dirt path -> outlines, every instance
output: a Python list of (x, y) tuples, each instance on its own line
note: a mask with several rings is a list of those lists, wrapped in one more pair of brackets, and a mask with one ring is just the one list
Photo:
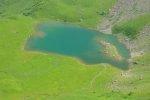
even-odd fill
[(90, 89), (93, 89), (93, 85), (97, 78), (99, 78), (102, 74), (103, 76), (104, 71), (105, 73), (106, 67), (104, 65), (104, 69), (96, 73), (92, 79), (91, 78), (90, 85)]

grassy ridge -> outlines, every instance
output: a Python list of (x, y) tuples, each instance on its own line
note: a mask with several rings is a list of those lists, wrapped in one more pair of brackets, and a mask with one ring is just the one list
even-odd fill
[(113, 26), (112, 30), (113, 34), (123, 33), (123, 34), (131, 39), (135, 39), (139, 32), (140, 31), (150, 22), (150, 14), (145, 14), (147, 15), (143, 15), (138, 17), (134, 19), (128, 20), (127, 22), (116, 24), (118, 25)]
[[(95, 0), (93, 3), (93, 0), (18, 0), (8, 0), (4, 2), (3, 0), (2, 0), (0, 8), (0, 12), (1, 12), (0, 16), (3, 17), (13, 18), (19, 15), (30, 16), (34, 18), (44, 19), (61, 21), (68, 22), (78, 23), (85, 26), (94, 28), (98, 22), (104, 18), (105, 17), (104, 15), (108, 13), (108, 10), (116, 0)], [(104, 14), (102, 16), (102, 13), (106, 13)]]

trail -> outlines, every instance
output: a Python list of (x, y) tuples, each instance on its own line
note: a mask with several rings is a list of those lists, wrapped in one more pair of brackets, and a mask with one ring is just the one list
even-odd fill
[(90, 89), (94, 88), (93, 87), (93, 85), (97, 78), (101, 76), (105, 71), (106, 70), (106, 66), (104, 66), (104, 69), (96, 73), (96, 74), (92, 79), (90, 82)]

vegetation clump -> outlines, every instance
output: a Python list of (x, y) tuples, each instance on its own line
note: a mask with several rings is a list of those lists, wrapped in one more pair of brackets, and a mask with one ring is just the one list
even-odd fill
[(113, 26), (112, 31), (113, 35), (114, 34), (122, 33), (130, 39), (135, 39), (140, 31), (150, 22), (150, 14), (145, 14), (147, 15), (143, 15), (136, 18), (135, 19), (131, 19), (126, 22), (122, 23), (119, 23)]

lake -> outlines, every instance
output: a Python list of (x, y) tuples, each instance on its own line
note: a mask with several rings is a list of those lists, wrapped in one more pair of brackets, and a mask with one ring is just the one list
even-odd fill
[(103, 34), (103, 33), (96, 31), (84, 28), (79, 26), (62, 23), (52, 22), (44, 22), (40, 23), (36, 26), (35, 31), (32, 35), (28, 40), (25, 46), (25, 49), (34, 51), (47, 52), (57, 54), (73, 57), (86, 64), (94, 64), (107, 63), (119, 68), (124, 69), (128, 69), (128, 63), (127, 61), (130, 56), (130, 53), (126, 46), (120, 42), (112, 35)]

